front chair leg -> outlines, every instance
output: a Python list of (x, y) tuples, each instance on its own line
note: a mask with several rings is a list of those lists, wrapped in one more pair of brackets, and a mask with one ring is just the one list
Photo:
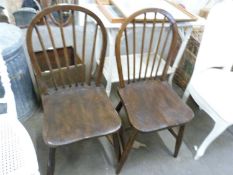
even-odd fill
[(126, 145), (123, 150), (120, 160), (117, 166), (116, 173), (119, 174), (122, 168), (124, 163), (126, 160), (131, 149), (133, 144), (138, 132), (136, 129), (134, 129), (132, 134), (130, 136)]
[(181, 125), (183, 126), (180, 126), (176, 140), (175, 150), (174, 155), (174, 157), (177, 157), (178, 153), (179, 152), (183, 137), (184, 129), (185, 129), (185, 125)]
[(119, 131), (120, 142), (122, 147), (122, 150), (126, 149), (125, 148), (124, 134), (124, 129), (122, 125)]
[(117, 162), (120, 160), (121, 148), (120, 150), (119, 136), (118, 138), (119, 134), (118, 132), (116, 133), (114, 133), (113, 136), (113, 143), (115, 154), (116, 154)]
[(55, 164), (55, 156), (56, 148), (49, 148), (49, 155), (47, 167), (47, 175), (53, 175), (54, 174)]
[[(121, 143), (122, 147), (122, 149), (124, 149), (124, 145), (125, 145), (124, 141), (124, 137), (123, 134), (124, 136), (123, 126), (121, 126), (119, 133)], [(119, 113), (121, 109), (123, 106), (123, 104), (121, 100), (116, 107), (115, 110)]]

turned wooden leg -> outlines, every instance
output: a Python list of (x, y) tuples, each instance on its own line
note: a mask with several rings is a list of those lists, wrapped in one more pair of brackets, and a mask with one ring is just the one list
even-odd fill
[[(123, 131), (124, 133), (123, 129), (124, 130), (122, 125), (119, 131), (119, 134), (122, 147), (123, 150), (124, 148), (124, 144), (125, 146), (124, 140), (123, 133), (124, 135)], [(120, 101), (116, 107), (117, 108), (115, 108), (118, 113), (119, 113), (123, 105), (124, 104)]]
[(120, 142), (122, 147), (122, 152), (125, 148), (124, 135), (124, 130), (122, 125), (119, 131)]
[(138, 131), (134, 129), (132, 134), (131, 134), (125, 147), (122, 154), (119, 162), (117, 166), (116, 173), (119, 174), (123, 166), (123, 165), (125, 162), (131, 149), (135, 139), (137, 135)]
[(121, 151), (120, 146), (118, 134), (118, 133), (119, 132), (113, 134), (113, 143), (115, 154), (116, 154), (117, 162), (120, 160)]
[(185, 125), (181, 125), (183, 126), (180, 126), (176, 140), (175, 150), (174, 155), (174, 157), (177, 157), (180, 147), (182, 142), (184, 130), (185, 129)]
[(56, 148), (49, 148), (49, 155), (47, 167), (47, 175), (53, 175), (54, 174), (55, 164), (55, 154)]

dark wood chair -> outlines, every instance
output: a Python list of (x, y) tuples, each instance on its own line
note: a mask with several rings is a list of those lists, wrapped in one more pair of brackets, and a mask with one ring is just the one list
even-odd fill
[[(118, 91), (121, 101), (116, 108), (119, 113), (123, 105), (125, 109), (130, 123), (132, 127), (132, 131), (128, 139), (125, 144), (123, 129), (122, 128), (120, 133), (123, 151), (117, 168), (117, 173), (119, 173), (128, 155), (136, 137), (139, 132), (144, 133), (166, 129), (167, 128), (176, 139), (174, 158), (178, 155), (179, 149), (181, 144), (185, 126), (194, 116), (192, 111), (179, 97), (173, 90), (167, 81), (168, 72), (171, 67), (175, 57), (176, 52), (177, 34), (177, 26), (175, 21), (169, 13), (163, 10), (151, 8), (152, 9), (146, 9), (136, 12), (126, 19), (126, 20), (122, 25), (116, 39), (115, 51), (119, 77), (119, 86)], [(172, 128), (179, 126), (178, 133)], [(131, 38), (129, 37), (129, 33), (131, 33)], [(125, 51), (123, 49), (125, 46)]]
[[(27, 32), (27, 45), (32, 64), (41, 95), (43, 110), (44, 110), (43, 127), (43, 137), (45, 142), (49, 147), (49, 157), (47, 174), (53, 174), (55, 165), (55, 152), (56, 148), (62, 146), (86, 139), (94, 138), (108, 135), (113, 136), (113, 142), (117, 155), (119, 151), (119, 145), (117, 141), (117, 132), (121, 126), (121, 122), (119, 117), (106, 94), (102, 82), (102, 72), (105, 58), (105, 54), (107, 43), (106, 31), (104, 26), (100, 19), (92, 12), (79, 6), (73, 5), (56, 5), (58, 6), (49, 7), (40, 12), (32, 21)], [(97, 35), (102, 46), (100, 50), (95, 49), (97, 44)], [(96, 65), (94, 57), (98, 57), (101, 63)], [(52, 19), (56, 14), (56, 24)], [(87, 22), (91, 20), (95, 23)], [(84, 19), (80, 20), (83, 15)], [(69, 20), (68, 24), (65, 20)]]

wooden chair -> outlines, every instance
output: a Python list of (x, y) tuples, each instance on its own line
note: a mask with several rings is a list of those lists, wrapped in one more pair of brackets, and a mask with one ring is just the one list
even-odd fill
[[(53, 174), (55, 163), (55, 151), (57, 147), (69, 144), (86, 139), (94, 138), (107, 135), (113, 135), (115, 150), (119, 150), (116, 133), (120, 127), (121, 123), (117, 113), (106, 95), (104, 87), (101, 86), (102, 72), (105, 56), (105, 52), (107, 44), (106, 30), (100, 19), (92, 12), (79, 6), (73, 5), (56, 5), (58, 6), (49, 7), (45, 9), (36, 16), (31, 23), (27, 33), (27, 45), (29, 53), (41, 94), (42, 103), (44, 112), (43, 127), (43, 137), (45, 142), (49, 147), (49, 157), (47, 174)], [(98, 56), (96, 54), (96, 40), (98, 34), (102, 46)], [(84, 19), (84, 23), (79, 26), (75, 25), (78, 19), (77, 16), (83, 13)], [(97, 68), (94, 60), (95, 56), (99, 57), (100, 63)], [(51, 19), (54, 14), (61, 17), (56, 19), (56, 23)], [(94, 24), (89, 24), (88, 20), (95, 20)], [(69, 20), (69, 24), (64, 20)], [(40, 48), (36, 48), (37, 43)]]
[[(170, 67), (175, 56), (175, 52), (177, 40), (177, 28), (176, 23), (172, 16), (166, 11), (159, 9), (152, 8), (150, 9), (146, 9), (136, 12), (129, 17), (122, 25), (116, 39), (115, 51), (119, 77), (120, 82), (118, 91), (121, 101), (116, 108), (118, 113), (124, 104), (128, 117), (129, 121), (132, 127), (132, 131), (126, 143), (126, 145), (123, 137), (123, 131), (121, 128), (121, 139), (123, 150), (117, 169), (117, 173), (119, 173), (129, 153), (135, 139), (139, 132), (145, 133), (164, 129), (168, 129), (176, 139), (176, 143), (174, 157), (177, 156), (181, 144), (185, 126), (185, 124), (193, 118), (193, 113), (172, 89), (167, 81), (167, 74)], [(127, 26), (133, 27), (133, 34), (132, 38), (128, 38)], [(122, 51), (121, 44), (125, 44), (126, 56), (122, 57)], [(179, 126), (178, 134), (171, 128)], [(142, 32), (137, 32), (138, 27), (142, 27)], [(135, 53), (138, 46), (140, 49), (140, 53)], [(137, 40), (138, 35), (142, 35), (141, 40)], [(134, 52), (130, 56), (129, 52), (130, 50)], [(149, 36), (149, 40), (145, 40), (146, 36)], [(129, 46), (129, 41), (134, 42)], [(146, 64), (142, 66), (142, 62), (146, 62)], [(147, 43), (148, 45), (147, 50), (145, 49)], [(155, 32), (156, 28), (160, 32)], [(169, 52), (166, 55), (165, 51)]]

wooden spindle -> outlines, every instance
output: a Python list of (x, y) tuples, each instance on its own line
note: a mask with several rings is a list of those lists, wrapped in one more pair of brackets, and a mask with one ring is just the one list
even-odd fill
[(127, 63), (127, 67), (128, 79), (128, 83), (130, 83), (130, 70), (129, 55), (128, 46), (129, 48), (128, 44), (128, 40), (127, 29), (127, 27), (124, 32), (125, 37), (126, 51)]
[(146, 13), (144, 13), (143, 26), (142, 39), (141, 54), (140, 62), (139, 77), (139, 81), (141, 78), (141, 74), (142, 66), (143, 58), (144, 52), (143, 54), (144, 50), (144, 44), (145, 36), (146, 22)]
[(165, 49), (167, 45), (167, 43), (170, 33), (171, 29), (170, 31), (170, 26), (169, 29), (167, 33), (167, 35), (164, 42), (163, 47), (161, 52), (160, 57), (157, 68), (155, 75), (156, 78), (158, 75), (158, 73), (160, 66), (162, 60), (164, 55)]
[(154, 26), (152, 26), (150, 39), (149, 48), (147, 57), (146, 66), (144, 77), (145, 80), (146, 78), (147, 73), (150, 57), (151, 51), (154, 39), (154, 34), (156, 21), (156, 17), (157, 13), (156, 12), (153, 20), (153, 24), (152, 25)]
[(158, 53), (158, 52), (160, 45), (161, 40), (163, 32), (165, 20), (165, 16), (164, 19), (162, 22), (162, 24), (160, 32), (158, 41), (155, 53), (153, 60), (151, 72), (150, 78), (152, 78), (152, 75), (154, 68)]
[(62, 83), (63, 89), (65, 86), (65, 82), (63, 72), (61, 69), (61, 65), (58, 53), (55, 45), (55, 41), (54, 41), (51, 29), (49, 25), (46, 16), (44, 19), (44, 23), (46, 24), (49, 35), (52, 45), (54, 54), (57, 67), (62, 81)]
[[(73, 52), (74, 59), (74, 63), (77, 70), (78, 68), (77, 63), (78, 65), (77, 60), (78, 62), (77, 54), (77, 50), (76, 37), (75, 22), (75, 15), (73, 9), (71, 13), (72, 13), (72, 28), (73, 40), (73, 44), (74, 54)], [(78, 82), (75, 82), (76, 86), (78, 86)]]
[(86, 39), (86, 35), (87, 21), (87, 14), (85, 14), (84, 21), (84, 27), (83, 40), (82, 45), (83, 43), (82, 48), (82, 60), (84, 64), (85, 62), (85, 51)]
[(76, 40), (76, 36), (75, 23), (75, 17), (73, 9), (72, 12), (72, 28), (73, 38), (74, 52), (74, 62), (76, 66), (77, 62), (77, 52), (76, 48), (77, 48)]
[(133, 82), (135, 82), (135, 78), (136, 70), (135, 72), (136, 66), (136, 33), (135, 24), (135, 20), (133, 20)]
[(34, 27), (38, 37), (41, 47), (43, 51), (44, 56), (47, 64), (50, 71), (51, 77), (52, 77), (52, 81), (54, 85), (55, 90), (57, 90), (57, 84), (54, 76), (53, 69), (51, 65), (47, 51), (44, 45), (43, 40), (40, 34), (39, 30), (37, 26)]
[(70, 65), (68, 56), (68, 52), (67, 50), (65, 38), (64, 34), (63, 23), (63, 14), (61, 9), (60, 12), (60, 21), (59, 26), (61, 34), (62, 41), (64, 54), (65, 58), (66, 65), (67, 71), (66, 70), (67, 75), (67, 78), (69, 82), (69, 86), (71, 87), (72, 85), (72, 81), (70, 76), (69, 75), (70, 71), (70, 67), (69, 67)]
[(97, 24), (95, 29), (94, 40), (92, 48), (91, 58), (90, 62), (91, 60), (90, 64), (90, 68), (88, 81), (88, 85), (92, 84), (91, 83), (92, 72), (94, 60), (95, 51), (96, 43), (97, 36), (98, 30), (98, 24)]

